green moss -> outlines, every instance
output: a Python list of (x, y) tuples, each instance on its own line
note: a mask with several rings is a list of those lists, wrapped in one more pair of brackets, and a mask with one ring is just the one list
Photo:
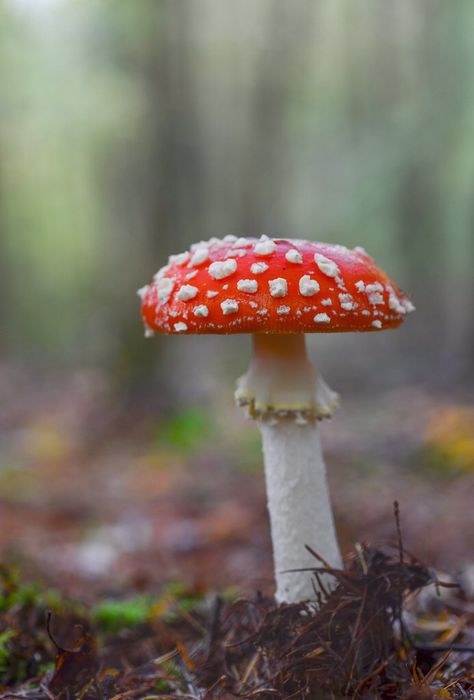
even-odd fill
[(152, 614), (168, 623), (178, 622), (182, 612), (190, 612), (196, 609), (202, 601), (202, 595), (191, 592), (186, 584), (179, 582), (174, 582), (168, 584), (164, 589), (160, 597), (156, 600), (152, 610)]
[(167, 420), (161, 424), (155, 436), (154, 441), (157, 446), (175, 450), (184, 453), (191, 453), (197, 451), (203, 443), (207, 442), (212, 436), (213, 431), (211, 418), (207, 412), (198, 407), (191, 407), (173, 415)]
[(238, 599), (241, 594), (240, 590), (234, 586), (230, 586), (224, 589), (220, 595), (223, 601), (229, 604), (233, 603)]
[(0, 679), (3, 680), (5, 676), (9, 671), (11, 664), (10, 662), (11, 652), (9, 645), (10, 640), (11, 640), (16, 636), (16, 632), (12, 628), (8, 628), (0, 633)]
[(92, 609), (91, 614), (92, 618), (102, 632), (110, 633), (115, 632), (124, 627), (131, 627), (143, 624), (149, 620), (152, 604), (152, 600), (144, 596), (139, 596), (125, 600), (121, 600), (107, 599), (102, 601)]
[(51, 610), (58, 614), (67, 611), (81, 616), (85, 615), (84, 610), (80, 604), (66, 599), (57, 591), (53, 589), (44, 589), (37, 583), (22, 584), (19, 572), (15, 569), (0, 568), (0, 613), (4, 613), (9, 611), (26, 608), (38, 608), (46, 610)]
[(160, 596), (156, 597), (150, 596), (137, 596), (123, 600), (113, 599), (106, 599), (97, 604), (91, 611), (91, 617), (102, 633), (112, 633), (124, 628), (132, 627), (149, 622), (157, 618), (172, 623), (178, 620), (182, 611), (188, 612), (196, 608), (202, 600), (202, 595), (191, 595), (188, 587), (183, 582), (175, 582), (167, 585)]
[(48, 662), (47, 662), (40, 664), (38, 671), (38, 676), (43, 677), (47, 675), (49, 673), (54, 670), (56, 664), (52, 661)]
[(154, 686), (154, 691), (157, 693), (167, 693), (171, 692), (171, 687), (170, 683), (166, 680), (164, 679), (160, 679), (162, 680), (157, 681)]
[(161, 665), (167, 675), (173, 678), (177, 679), (181, 679), (183, 674), (181, 669), (175, 664), (170, 660), (163, 661)]

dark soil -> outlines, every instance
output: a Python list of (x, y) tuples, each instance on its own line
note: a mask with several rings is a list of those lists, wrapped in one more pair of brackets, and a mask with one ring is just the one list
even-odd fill
[[(277, 606), (272, 599), (257, 594), (253, 600), (223, 601), (219, 596), (203, 598), (188, 610), (167, 618), (160, 617), (158, 608), (145, 624), (133, 625), (108, 635), (92, 626), (90, 615), (67, 612), (45, 620), (45, 609), (28, 599), (7, 610), (2, 617), (2, 629), (15, 630), (12, 638), (0, 645), (0, 656), (7, 653), (11, 670), (10, 687), (0, 694), (0, 699), (63, 700), (73, 698), (114, 700), (167, 698), (210, 699), (256, 698), (282, 700), (313, 698), (402, 698), (409, 700), (429, 698), (473, 698), (474, 688), (474, 606), (456, 583), (436, 581), (433, 572), (396, 548), (390, 553), (360, 545), (342, 570), (331, 570), (315, 557), (315, 584), (323, 573), (335, 582), (331, 592), (322, 587), (318, 607), (309, 608), (307, 604)], [(15, 669), (26, 668), (33, 678), (22, 684), (15, 683)], [(46, 662), (54, 660), (54, 668), (40, 673)], [(4, 571), (4, 588), (10, 581)]]

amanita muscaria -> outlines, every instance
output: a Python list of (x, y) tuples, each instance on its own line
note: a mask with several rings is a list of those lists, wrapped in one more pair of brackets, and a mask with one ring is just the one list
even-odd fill
[(194, 244), (189, 251), (170, 257), (168, 264), (156, 274), (152, 283), (141, 290), (142, 314), (147, 334), (219, 334), (252, 333), (253, 349), (249, 370), (238, 382), (235, 399), (256, 420), (262, 436), (276, 578), (276, 599), (281, 602), (297, 602), (314, 598), (314, 581), (311, 573), (293, 570), (314, 567), (314, 560), (303, 545), (309, 545), (334, 567), (341, 566), (341, 559), (335, 531), (317, 425), (319, 419), (331, 416), (338, 397), (325, 383), (307, 356), (304, 333), (363, 331), (378, 331), (398, 327), (414, 306), (362, 248), (349, 249), (345, 246), (300, 240), (227, 237)]

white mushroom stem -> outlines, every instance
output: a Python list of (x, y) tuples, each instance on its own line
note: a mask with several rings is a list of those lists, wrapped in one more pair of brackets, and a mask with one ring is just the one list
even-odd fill
[(253, 354), (249, 370), (239, 381), (236, 396), (238, 403), (247, 406), (250, 415), (256, 418), (262, 437), (275, 569), (277, 601), (290, 603), (314, 599), (316, 580), (310, 571), (287, 572), (297, 569), (313, 568), (320, 565), (305, 548), (307, 544), (332, 566), (341, 567), (341, 558), (336, 536), (316, 418), (330, 416), (338, 398), (322, 380), (307, 356), (304, 335), (254, 335)]
[(278, 602), (298, 602), (315, 598), (315, 577), (308, 571), (287, 573), (292, 570), (321, 566), (319, 562), (306, 550), (305, 544), (309, 545), (332, 566), (339, 567), (341, 562), (335, 531), (318, 429), (316, 424), (300, 425), (287, 419), (273, 425), (262, 420), (258, 423), (263, 443), (268, 506), (270, 517), (276, 584), (276, 598)]

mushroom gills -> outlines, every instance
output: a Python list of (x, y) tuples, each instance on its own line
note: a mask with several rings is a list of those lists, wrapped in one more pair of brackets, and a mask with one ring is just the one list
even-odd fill
[(285, 418), (293, 419), (298, 424), (331, 417), (338, 404), (338, 395), (330, 389), (307, 355), (305, 339), (304, 334), (254, 334), (252, 358), (247, 373), (238, 380), (235, 398), (238, 405), (245, 407), (250, 417), (270, 421)]

